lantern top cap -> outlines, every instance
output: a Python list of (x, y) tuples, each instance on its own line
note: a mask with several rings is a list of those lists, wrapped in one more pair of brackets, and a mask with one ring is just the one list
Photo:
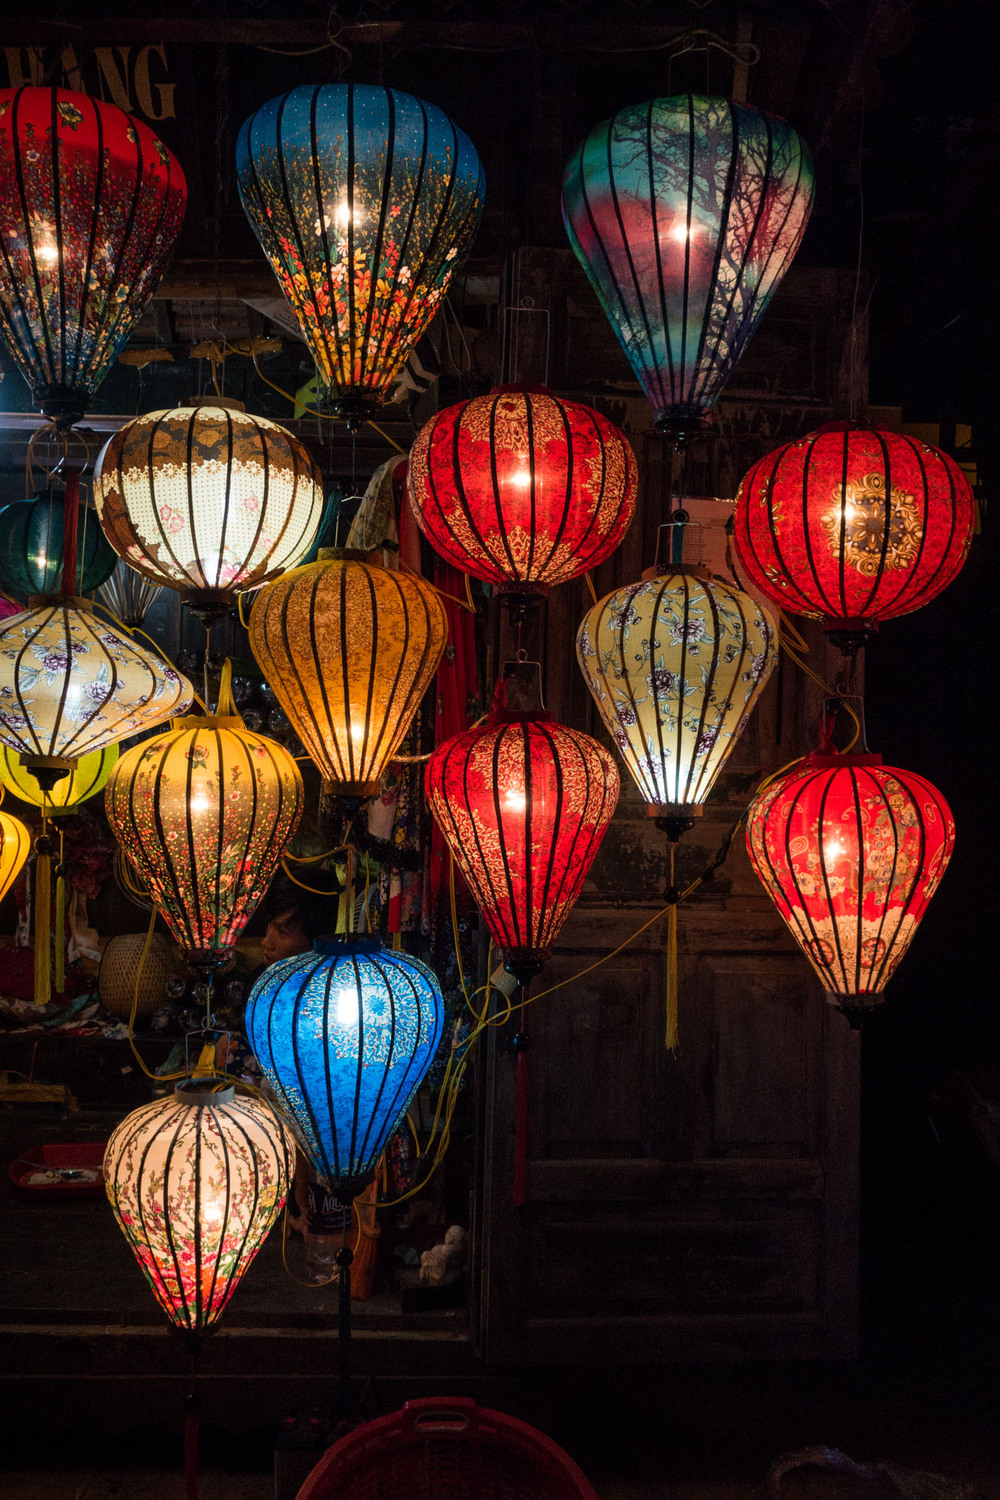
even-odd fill
[(884, 763), (881, 754), (869, 752), (859, 753), (836, 753), (812, 752), (799, 764), (804, 768), (846, 768), (856, 766), (880, 766)]
[(515, 382), (494, 386), (488, 394), (492, 397), (507, 394), (540, 395), (546, 396), (554, 400), (563, 400), (546, 384), (523, 382)]
[(174, 1095), (180, 1102), (193, 1107), (218, 1107), (230, 1104), (235, 1096), (235, 1088), (233, 1084), (214, 1089), (210, 1086), (214, 1078), (220, 1082), (222, 1075), (206, 1075), (208, 1076), (182, 1080), (175, 1085)]
[(333, 935), (316, 938), (313, 944), (313, 951), (322, 956), (348, 956), (356, 952), (372, 952), (384, 949), (384, 944), (379, 936), (372, 934), (350, 934)]

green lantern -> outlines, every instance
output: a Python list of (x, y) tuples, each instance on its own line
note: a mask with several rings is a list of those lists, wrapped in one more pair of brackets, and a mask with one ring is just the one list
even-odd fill
[[(58, 594), (62, 586), (65, 500), (62, 496), (42, 495), (5, 506), (0, 527), (0, 584), (23, 597)], [(81, 505), (77, 523), (77, 593), (91, 593), (109, 578), (117, 562), (117, 555), (105, 537), (92, 505)]]

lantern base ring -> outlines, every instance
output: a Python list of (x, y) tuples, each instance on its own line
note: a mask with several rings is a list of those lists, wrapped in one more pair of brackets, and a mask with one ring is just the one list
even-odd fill
[(232, 592), (222, 589), (205, 588), (186, 592), (183, 601), (190, 609), (208, 628), (228, 617), (237, 605), (236, 597)]
[(865, 619), (844, 619), (824, 626), (824, 632), (832, 643), (839, 648), (844, 657), (855, 657), (859, 650), (863, 649), (877, 632), (878, 627), (876, 621)]
[[(344, 1204), (349, 1204), (365, 1190), (375, 1177), (374, 1169), (352, 1176), (338, 1176), (334, 1175), (324, 1176), (317, 1170), (317, 1180)], [(315, 1168), (318, 1164), (313, 1160), (312, 1164)]]
[(43, 791), (50, 791), (58, 781), (69, 775), (77, 767), (77, 759), (73, 757), (34, 755), (21, 753), (20, 762), (38, 782)]
[(333, 415), (343, 420), (349, 431), (357, 430), (378, 413), (382, 403), (364, 390), (350, 390), (336, 393), (328, 406)]
[(505, 951), (504, 968), (515, 977), (522, 988), (527, 986), (530, 982), (542, 969), (550, 956), (550, 950), (518, 949), (510, 949)]
[(185, 954), (188, 963), (209, 979), (213, 974), (230, 963), (234, 955), (234, 946), (218, 949), (198, 949), (188, 950)]
[(655, 827), (665, 834), (669, 843), (677, 843), (682, 835), (693, 827), (697, 819), (703, 816), (704, 809), (702, 804), (663, 804), (647, 806), (647, 815), (655, 820)]
[(53, 421), (57, 429), (62, 431), (69, 429), (82, 419), (86, 412), (90, 399), (90, 391), (61, 384), (47, 384), (36, 387), (33, 392), (36, 406), (43, 416)]
[(827, 1002), (847, 1019), (852, 1031), (860, 1031), (866, 1017), (880, 1000), (881, 996), (873, 998), (870, 994), (856, 995), (844, 995), (827, 991), (826, 996)]

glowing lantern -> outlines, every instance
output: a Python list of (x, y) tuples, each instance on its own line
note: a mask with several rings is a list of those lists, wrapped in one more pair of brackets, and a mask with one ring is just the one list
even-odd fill
[(291, 305), (323, 379), (336, 393), (335, 412), (357, 422), (373, 414), (445, 295), (452, 274), (470, 248), (479, 221), (484, 193), (483, 172), (473, 144), (440, 109), (408, 94), (374, 85), (334, 84), (315, 87), (302, 86), (268, 102), (243, 124), (237, 144), (237, 177), (243, 207)]
[(559, 724), (543, 713), (519, 713), (496, 707), (485, 724), (454, 737), (438, 747), (427, 766), (426, 788), (431, 810), (498, 946), (504, 951), (508, 969), (525, 979), (543, 963), (568, 913), (578, 897), (618, 800), (619, 778), (612, 756), (587, 735)]
[(141, 1106), (126, 1117), (109, 1138), (104, 1160), (106, 1191), (116, 1218), (157, 1300), (174, 1325), (192, 1332), (207, 1329), (218, 1319), (283, 1206), (289, 1186), (295, 1144), (288, 1129), (262, 1100), (236, 1096), (232, 1085), (212, 1092), (209, 1079), (179, 1083), (172, 1096)]
[(0, 810), (0, 902), (6, 896), (27, 860), (31, 843), (29, 831), (21, 821)]
[(624, 435), (599, 413), (579, 403), (558, 398), (544, 387), (506, 386), (437, 413), (421, 431), (411, 453), (407, 477), (409, 497), (421, 529), (438, 552), (455, 567), (510, 593), (540, 592), (596, 567), (619, 545), (634, 514), (637, 484), (635, 457)]
[(377, 791), (383, 773), (401, 743), (442, 656), (447, 638), (447, 616), (435, 591), (418, 576), (386, 569), (363, 552), (341, 551), (270, 584), (256, 596), (250, 619), (250, 641), (255, 657), (300, 740), (324, 777), (342, 794), (368, 796)]
[(808, 148), (792, 127), (747, 105), (705, 96), (682, 95), (628, 107), (592, 131), (569, 160), (563, 186), (563, 217), (569, 237), (663, 430), (692, 430), (715, 403), (798, 248), (813, 202), (813, 170)]
[(0, 624), (0, 743), (20, 752), (22, 762), (47, 791), (84, 757), (185, 711), (192, 698), (191, 684), (150, 651), (110, 628), (83, 598), (65, 598), (23, 612)]
[(107, 816), (114, 834), (144, 882), (172, 934), (190, 962), (209, 969), (231, 958), (236, 939), (262, 898), (301, 815), (304, 791), (296, 763), (281, 744), (245, 729), (240, 717), (225, 712), (220, 716), (189, 719), (178, 728), (140, 743), (121, 758), (108, 781), (105, 797)]
[(405, 952), (384, 948), (376, 937), (317, 940), (312, 951), (275, 963), (257, 980), (247, 1004), (245, 1022), (248, 1039), (277, 1101), (294, 1121), (302, 1146), (321, 1179), (346, 1202), (358, 1194), (372, 1177), (383, 1148), (400, 1123), (434, 1058), (443, 1030), (444, 1007), (439, 982), (428, 967)]
[(770, 615), (742, 591), (696, 568), (679, 568), (618, 590), (596, 603), (584, 618), (576, 639), (580, 667), (601, 715), (645, 801), (664, 817), (686, 819), (698, 815), (776, 662), (778, 631)]
[(974, 529), (975, 507), (971, 489), (960, 468), (947, 454), (916, 439), (877, 428), (834, 422), (773, 452), (754, 465), (742, 481), (736, 500), (734, 543), (740, 567), (748, 580), (788, 612), (822, 618), (834, 641), (854, 650), (884, 621), (910, 612), (931, 601), (954, 579), (966, 559)]
[(150, 580), (184, 592), (193, 608), (209, 617), (233, 608), (237, 592), (253, 589), (299, 563), (311, 546), (325, 506), (320, 470), (299, 440), (275, 423), (234, 409), (206, 404), (148, 413), (125, 424), (104, 446), (95, 468), (94, 495), (100, 522), (112, 546), (127, 563)]
[[(0, 583), (26, 596), (51, 595), (60, 591), (63, 571), (64, 501), (62, 497), (45, 495), (7, 505), (2, 512), (3, 545), (0, 549)], [(105, 538), (92, 506), (82, 505), (77, 520), (77, 539), (76, 588), (82, 594), (90, 593), (109, 577), (118, 559)]]
[(66, 775), (61, 778), (48, 790), (43, 790), (35, 776), (24, 767), (16, 753), (6, 746), (0, 747), (0, 784), (22, 801), (44, 809), (48, 817), (74, 813), (82, 803), (102, 790), (118, 757), (119, 751), (116, 743), (82, 757)]
[(125, 627), (131, 629), (141, 626), (150, 608), (160, 592), (160, 585), (153, 584), (123, 560), (118, 559), (114, 570), (98, 591), (101, 600)]
[(186, 184), (179, 164), (149, 127), (117, 107), (84, 94), (55, 88), (0, 89), (0, 195), (5, 211), (0, 247), (0, 331), (40, 410), (66, 427), (81, 417), (162, 276), (180, 231), (186, 200)]
[(843, 1009), (853, 1024), (882, 998), (882, 991), (905, 952), (951, 857), (955, 826), (945, 798), (928, 782), (914, 773), (882, 765), (881, 756), (868, 754), (813, 754), (764, 789), (749, 807), (746, 844), (753, 864), (768, 893), (821, 980), (831, 1003)]

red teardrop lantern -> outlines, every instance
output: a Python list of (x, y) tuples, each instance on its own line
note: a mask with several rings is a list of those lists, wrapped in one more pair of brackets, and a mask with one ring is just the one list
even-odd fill
[(620, 544), (635, 511), (637, 483), (636, 459), (624, 435), (601, 414), (579, 403), (557, 397), (545, 387), (512, 384), (440, 411), (422, 429), (411, 452), (407, 490), (419, 525), (437, 552), (455, 567), (511, 594), (542, 593), (595, 567)]
[(0, 90), (0, 196), (5, 212), (0, 244), (0, 331), (41, 412), (68, 427), (83, 414), (163, 274), (180, 231), (186, 200), (186, 183), (178, 162), (148, 126), (116, 106), (80, 93), (47, 86)]
[(484, 725), (453, 737), (437, 748), (426, 769), (426, 788), (430, 806), (458, 866), (470, 886), (496, 944), (504, 950), (508, 967), (521, 979), (539, 968), (579, 893), (617, 803), (620, 779), (611, 755), (587, 735), (559, 724), (543, 713), (525, 713), (496, 708)]
[(834, 639), (854, 648), (883, 621), (911, 612), (934, 599), (957, 575), (968, 552), (974, 526), (974, 502), (968, 482), (957, 464), (946, 453), (910, 437), (877, 428), (834, 422), (767, 455), (748, 471), (737, 494), (734, 543), (739, 566), (749, 581), (788, 612), (822, 618)]
[(955, 833), (952, 815), (942, 795), (920, 775), (884, 765), (877, 754), (813, 754), (765, 788), (749, 807), (746, 844), (753, 864), (771, 898), (822, 981), (831, 1002), (841, 1007), (853, 1022), (881, 1000), (883, 989), (907, 948), (950, 859)]

